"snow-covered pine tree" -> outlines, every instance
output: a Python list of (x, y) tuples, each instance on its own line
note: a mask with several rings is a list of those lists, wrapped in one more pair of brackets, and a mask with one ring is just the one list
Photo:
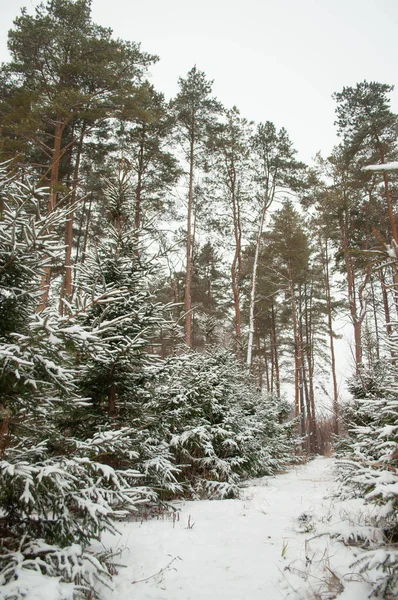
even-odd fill
[[(345, 406), (343, 412), (343, 421), (349, 435), (340, 439), (337, 449), (339, 458), (338, 473), (344, 485), (343, 495), (364, 498), (366, 502), (374, 504), (373, 517), (373, 525), (383, 530), (385, 543), (382, 548), (371, 539), (363, 539), (364, 546), (370, 548), (361, 555), (355, 566), (362, 572), (371, 570), (374, 583), (374, 592), (377, 597), (392, 599), (398, 596), (398, 552), (396, 548), (396, 542), (398, 538), (398, 484), (396, 468), (397, 462), (391, 457), (398, 444), (398, 410), (397, 387), (398, 373), (395, 359), (390, 360), (386, 359), (366, 368), (362, 367), (349, 386), (354, 400)], [(387, 344), (392, 350), (396, 345), (396, 341), (390, 339)]]
[(123, 451), (125, 456), (133, 456), (130, 431), (124, 428), (98, 432), (91, 436), (79, 436), (73, 422), (75, 412), (86, 409), (87, 402), (78, 393), (74, 366), (75, 356), (100, 349), (100, 339), (71, 315), (61, 318), (50, 306), (41, 312), (37, 312), (42, 291), (43, 268), (56, 264), (64, 249), (54, 232), (64, 223), (68, 212), (56, 209), (43, 218), (40, 208), (46, 203), (48, 191), (38, 189), (29, 180), (22, 183), (8, 175), (3, 165), (0, 169), (0, 203), (3, 207), (0, 231), (0, 524), (1, 533), (0, 582), (3, 598), (21, 599), (32, 584), (42, 585), (46, 576), (61, 577), (54, 600), (93, 591), (97, 579), (108, 585), (107, 555), (100, 557), (88, 551), (88, 544), (105, 530), (114, 531), (113, 518), (133, 509), (148, 494), (136, 485), (141, 476), (131, 468), (117, 469), (100, 462), (100, 456)]

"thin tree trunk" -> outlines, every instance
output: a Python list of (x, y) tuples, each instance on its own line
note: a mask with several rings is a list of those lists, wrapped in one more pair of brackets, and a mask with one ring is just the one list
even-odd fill
[(57, 115), (54, 133), (54, 147), (53, 151), (50, 175), (50, 191), (48, 203), (48, 212), (51, 212), (55, 208), (57, 201), (57, 189), (59, 181), (59, 169), (61, 156), (62, 140), (63, 131), (65, 126), (61, 119), (60, 115)]
[(362, 323), (366, 312), (363, 309), (358, 315), (357, 304), (357, 297), (354, 270), (353, 271), (352, 259), (349, 250), (348, 234), (346, 224), (348, 218), (346, 209), (346, 214), (345, 223), (340, 219), (340, 227), (342, 235), (343, 247), (343, 254), (345, 263), (347, 282), (349, 309), (354, 331), (354, 350), (356, 373), (359, 374), (362, 363), (363, 350), (362, 345)]
[[(63, 285), (61, 289), (60, 308), (61, 315), (63, 311), (63, 298), (66, 297), (69, 301), (73, 294), (72, 279), (72, 266), (71, 262), (73, 245), (73, 234), (74, 212), (71, 212), (68, 216), (65, 227), (65, 244), (66, 248), (65, 255), (65, 265), (64, 263), (65, 272)], [(74, 171), (72, 193), (68, 204), (72, 205), (76, 202), (77, 189), (79, 178), (79, 170), (86, 127), (86, 123), (84, 120), (78, 147)]]
[(236, 348), (236, 352), (237, 358), (241, 359), (241, 327), (240, 314), (239, 291), (239, 279), (237, 271), (236, 258), (236, 253), (231, 267), (231, 275), (233, 298), (234, 302), (235, 320), (235, 330)]
[(306, 339), (305, 350), (305, 356), (307, 361), (308, 377), (308, 385), (307, 383), (307, 377), (304, 378), (304, 384), (308, 386), (309, 404), (310, 433), (311, 437), (311, 450), (315, 455), (318, 451), (317, 444), (317, 426), (315, 406), (314, 381), (314, 351), (313, 328), (312, 316), (313, 312), (313, 307), (312, 303), (313, 299), (313, 281), (311, 283), (309, 295), (307, 285), (305, 281), (304, 293), (305, 291), (304, 298), (305, 309), (304, 313), (305, 319), (305, 335)]
[(191, 333), (192, 316), (191, 313), (191, 290), (192, 268), (191, 264), (192, 252), (191, 246), (192, 242), (191, 238), (192, 218), (193, 196), (194, 155), (194, 135), (192, 133), (190, 143), (189, 178), (188, 209), (187, 222), (186, 258), (186, 270), (185, 293), (185, 342), (190, 348), (192, 344)]
[(256, 344), (257, 348), (258, 364), (258, 383), (260, 392), (262, 391), (263, 385), (263, 375), (262, 362), (261, 357), (262, 359), (261, 343), (259, 331), (257, 329), (256, 334)]
[(272, 389), (273, 368), (272, 359), (273, 361), (272, 354), (272, 348), (271, 351), (271, 375), (270, 373), (269, 360), (267, 350), (266, 338), (264, 336), (263, 341), (263, 346), (264, 364), (266, 380), (267, 391), (268, 393), (273, 390)]
[(329, 342), (331, 361), (331, 368), (333, 387), (333, 416), (334, 432), (337, 436), (339, 432), (339, 403), (337, 382), (336, 369), (334, 342), (332, 315), (332, 305), (330, 285), (329, 268), (328, 241), (325, 237), (324, 271), (325, 285), (326, 296), (327, 316)]
[(311, 409), (308, 388), (307, 377), (304, 358), (306, 352), (305, 345), (303, 319), (305, 316), (305, 310), (303, 310), (303, 300), (302, 285), (299, 283), (298, 290), (298, 304), (296, 301), (296, 305), (298, 314), (297, 320), (298, 328), (298, 343), (301, 353), (299, 365), (300, 392), (301, 400), (305, 407), (304, 431), (306, 442), (306, 447), (308, 452), (312, 453), (311, 419)]
[(238, 359), (241, 359), (241, 322), (239, 288), (241, 273), (241, 232), (240, 211), (239, 200), (237, 196), (236, 183), (236, 176), (233, 164), (230, 171), (231, 186), (230, 188), (233, 214), (233, 219), (235, 246), (235, 251), (231, 267), (231, 278), (233, 297), (234, 301), (235, 321), (236, 353)]
[(9, 428), (9, 423), (11, 412), (10, 407), (2, 411), (2, 419), (0, 427), (0, 458), (3, 458), (8, 445), (10, 441)]
[(144, 152), (146, 133), (146, 125), (144, 122), (142, 125), (140, 144), (139, 148), (138, 161), (137, 184), (135, 192), (135, 227), (138, 231), (141, 225), (142, 215), (142, 210), (141, 206), (142, 200), (142, 180), (144, 168)]
[(275, 371), (276, 391), (278, 397), (280, 397), (281, 392), (280, 377), (279, 361), (278, 352), (278, 345), (276, 327), (276, 319), (274, 306), (274, 302), (272, 300), (271, 311), (272, 335), (272, 346), (273, 350)]
[(303, 382), (301, 365), (300, 365), (297, 372), (298, 390), (299, 407), (300, 423), (300, 433), (303, 439), (303, 443), (306, 447), (306, 440), (307, 442), (306, 433), (306, 416), (305, 412), (304, 391), (304, 387)]
[[(57, 114), (54, 132), (54, 146), (52, 156), (50, 171), (50, 190), (48, 198), (48, 213), (52, 212), (55, 208), (57, 200), (57, 191), (59, 179), (59, 166), (61, 155), (62, 137), (64, 126), (59, 115)], [(51, 274), (51, 267), (44, 267), (41, 279), (41, 286), (42, 292), (40, 302), (37, 310), (40, 312), (47, 306), (48, 302)]]
[(388, 336), (391, 336), (392, 332), (391, 320), (390, 313), (387, 291), (386, 287), (384, 271), (381, 269), (379, 272), (379, 276), (381, 287), (382, 296), (384, 312), (387, 332)]
[(250, 373), (252, 361), (252, 351), (254, 331), (254, 314), (257, 276), (258, 264), (261, 246), (261, 242), (265, 218), (268, 205), (267, 198), (265, 198), (261, 213), (259, 227), (257, 237), (255, 254), (253, 266), (252, 281), (250, 295), (249, 325), (249, 334), (247, 356), (247, 366)]
[[(83, 197), (83, 203), (79, 223), (77, 236), (76, 243), (76, 247), (75, 260), (74, 262), (75, 268), (79, 261), (80, 250), (80, 246), (83, 235), (83, 226), (85, 214), (86, 213), (87, 197)], [(75, 285), (76, 277), (76, 269), (74, 269), (73, 285)]]
[(301, 357), (301, 350), (299, 341), (298, 332), (297, 309), (294, 294), (294, 288), (292, 279), (292, 275), (293, 274), (289, 273), (289, 285), (292, 313), (293, 329), (294, 351), (295, 379), (295, 391), (294, 414), (295, 418), (299, 415), (300, 407), (300, 379)]
[(375, 329), (376, 351), (376, 356), (377, 360), (380, 360), (379, 339), (380, 339), (379, 334), (379, 328), (378, 321), (377, 308), (375, 292), (373, 279), (370, 275), (370, 283), (372, 298), (373, 320)]
[(309, 394), (307, 376), (304, 361), (302, 361), (301, 366), (301, 382), (303, 400), (305, 403), (306, 412), (305, 429), (305, 433), (307, 441), (307, 448), (311, 454), (315, 454), (314, 447), (314, 432), (312, 426), (313, 423), (312, 418), (310, 398)]
[(86, 224), (85, 233), (83, 242), (83, 246), (82, 257), (81, 262), (84, 263), (86, 255), (88, 240), (89, 229), (91, 217), (92, 207), (93, 193), (91, 193), (90, 197), (89, 208), (88, 208)]
[[(112, 381), (111, 384), (108, 390), (108, 416), (112, 417), (116, 415), (116, 395), (117, 397), (115, 385)], [(112, 379), (113, 375), (113, 368), (112, 368), (110, 376)]]

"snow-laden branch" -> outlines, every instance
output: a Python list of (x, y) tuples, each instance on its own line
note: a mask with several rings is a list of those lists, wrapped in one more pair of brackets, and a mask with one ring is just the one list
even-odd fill
[(396, 162), (391, 162), (382, 164), (378, 164), (370, 165), (363, 167), (362, 171), (375, 171), (373, 172), (391, 171), (398, 170), (398, 161), (394, 161)]

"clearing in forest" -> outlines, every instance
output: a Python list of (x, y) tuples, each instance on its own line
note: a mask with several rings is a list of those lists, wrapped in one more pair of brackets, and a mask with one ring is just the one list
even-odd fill
[(344, 545), (344, 541), (356, 538), (359, 526), (356, 521), (363, 520), (365, 509), (361, 500), (342, 501), (336, 498), (332, 459), (317, 458), (284, 474), (249, 481), (242, 490), (240, 499), (216, 501), (190, 501), (179, 504), (179, 516), (177, 520), (170, 515), (155, 519), (120, 524), (121, 538), (106, 538), (105, 542), (116, 550), (123, 550), (119, 560), (118, 572), (114, 580), (114, 591), (101, 590), (105, 600), (262, 600), (300, 599), (329, 600), (337, 597), (341, 600), (362, 600), (370, 594), (371, 587), (352, 565), (361, 551), (357, 545)]

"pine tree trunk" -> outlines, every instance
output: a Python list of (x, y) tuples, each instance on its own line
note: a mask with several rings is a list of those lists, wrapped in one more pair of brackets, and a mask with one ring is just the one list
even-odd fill
[[(63, 311), (63, 298), (66, 297), (67, 301), (71, 299), (73, 293), (72, 278), (72, 264), (73, 234), (74, 212), (71, 212), (68, 216), (65, 227), (65, 245), (66, 249), (65, 254), (65, 265), (64, 263), (65, 272), (63, 285), (61, 289), (60, 308), (61, 315)], [(77, 189), (79, 178), (79, 172), (86, 126), (86, 122), (84, 120), (83, 124), (78, 147), (74, 171), (72, 193), (70, 197), (69, 204), (72, 205), (75, 203), (77, 194)]]
[(9, 443), (9, 423), (11, 412), (12, 411), (8, 408), (2, 411), (2, 419), (0, 427), (0, 460), (4, 457), (5, 452)]
[(112, 383), (109, 388), (108, 393), (108, 416), (112, 417), (116, 415), (116, 389), (113, 383)]
[(260, 222), (257, 237), (255, 254), (253, 266), (252, 280), (250, 296), (249, 325), (249, 334), (247, 356), (247, 366), (250, 373), (252, 360), (252, 351), (254, 331), (254, 313), (257, 277), (258, 264), (261, 246), (261, 242), (265, 218), (268, 204), (265, 200), (261, 213)]
[(239, 360), (241, 357), (241, 319), (240, 308), (239, 287), (241, 275), (241, 232), (240, 211), (239, 200), (236, 194), (236, 184), (234, 168), (232, 164), (230, 176), (231, 178), (231, 196), (233, 215), (234, 236), (235, 244), (235, 251), (231, 267), (231, 278), (235, 316), (235, 331), (236, 355)]
[(266, 380), (267, 392), (272, 392), (272, 381), (273, 373), (272, 358), (272, 354), (271, 357), (271, 374), (270, 371), (268, 355), (267, 350), (266, 339), (264, 336), (263, 342), (263, 346), (264, 364)]
[[(77, 234), (76, 245), (75, 259), (74, 263), (76, 267), (79, 261), (80, 251), (80, 245), (82, 240), (83, 234), (83, 226), (85, 214), (86, 213), (87, 197), (83, 197), (82, 207)], [(74, 271), (74, 278), (73, 285), (75, 284), (76, 274), (76, 268)]]
[[(346, 224), (340, 218), (340, 227), (342, 235), (343, 249), (343, 253), (345, 264), (347, 282), (349, 309), (354, 331), (354, 350), (356, 373), (359, 374), (362, 363), (363, 352), (362, 341), (362, 324), (365, 314), (362, 310), (362, 314), (358, 314), (357, 305), (357, 296), (354, 269), (353, 268), (351, 256), (349, 250), (349, 242)], [(347, 211), (346, 209), (345, 222), (347, 222)]]
[(337, 382), (334, 344), (332, 315), (332, 308), (330, 284), (329, 269), (328, 242), (327, 237), (325, 240), (324, 265), (324, 274), (326, 297), (328, 330), (331, 364), (331, 368), (333, 387), (333, 416), (334, 432), (337, 436), (339, 432), (339, 403)]
[(262, 391), (263, 387), (263, 376), (262, 359), (261, 361), (262, 356), (261, 343), (259, 331), (257, 329), (256, 334), (256, 344), (257, 348), (258, 364), (258, 382), (259, 390)]
[(303, 382), (301, 364), (298, 367), (297, 375), (298, 387), (299, 412), (300, 418), (300, 434), (303, 439), (304, 446), (307, 446), (308, 439), (306, 436), (306, 416), (305, 412), (304, 391), (304, 386)]
[(241, 357), (241, 326), (240, 315), (239, 292), (239, 279), (237, 270), (236, 259), (236, 254), (231, 267), (231, 275), (233, 298), (234, 302), (235, 320), (235, 335), (236, 355), (239, 360)]
[[(295, 385), (294, 417), (298, 417), (300, 410), (300, 398), (301, 400), (300, 391), (300, 382), (301, 360), (301, 351), (298, 332), (297, 309), (294, 294), (294, 287), (291, 273), (289, 273), (289, 286), (291, 305), (292, 312), (293, 332), (294, 349)], [(303, 429), (303, 423), (301, 423), (301, 429)]]
[(85, 233), (83, 243), (82, 257), (81, 262), (84, 263), (85, 261), (86, 254), (88, 242), (88, 237), (91, 218), (92, 206), (93, 197), (93, 193), (91, 193), (90, 197), (89, 208), (88, 208), (86, 224)]
[(273, 352), (274, 360), (275, 373), (276, 391), (278, 397), (280, 397), (281, 392), (280, 379), (279, 360), (278, 353), (278, 345), (276, 327), (276, 319), (274, 306), (274, 302), (272, 301), (271, 309), (272, 335), (272, 344), (271, 344)]
[(144, 152), (146, 133), (146, 125), (144, 122), (142, 125), (141, 135), (138, 158), (137, 186), (135, 192), (135, 226), (136, 230), (139, 230), (141, 223), (142, 215), (141, 217), (142, 210), (141, 206), (142, 198), (142, 180), (144, 169)]
[(307, 448), (310, 453), (313, 454), (315, 453), (314, 448), (314, 438), (313, 423), (311, 407), (308, 385), (307, 375), (304, 361), (302, 361), (301, 366), (301, 385), (303, 394), (303, 400), (305, 403), (306, 412), (305, 427), (305, 433), (307, 441)]
[(50, 174), (50, 191), (48, 205), (48, 212), (51, 212), (55, 208), (57, 201), (57, 190), (59, 179), (59, 171), (61, 155), (62, 141), (62, 137), (65, 125), (63, 123), (60, 115), (57, 115), (54, 133), (54, 146)]
[(373, 319), (375, 330), (376, 356), (377, 360), (380, 360), (380, 356), (379, 341), (380, 338), (379, 333), (379, 328), (377, 310), (377, 305), (375, 292), (374, 285), (373, 277), (370, 277), (370, 283), (372, 298), (372, 302), (371, 302), (373, 313)]
[(387, 292), (385, 278), (385, 274), (382, 268), (381, 270), (380, 268), (379, 275), (383, 304), (384, 314), (386, 326), (386, 329), (388, 336), (391, 336), (392, 330), (390, 312), (388, 297)]
[[(57, 114), (54, 132), (54, 145), (50, 169), (50, 190), (48, 198), (48, 213), (52, 212), (55, 209), (57, 201), (57, 191), (59, 179), (59, 168), (61, 155), (62, 141), (62, 136), (64, 128), (60, 115)], [(51, 267), (44, 267), (41, 282), (41, 286), (42, 292), (40, 302), (37, 310), (40, 312), (47, 306), (48, 302), (51, 274)]]
[(186, 270), (185, 293), (185, 342), (190, 348), (192, 344), (191, 335), (192, 314), (191, 316), (191, 289), (192, 267), (191, 263), (192, 255), (192, 251), (191, 247), (192, 243), (191, 235), (192, 221), (193, 195), (194, 158), (194, 142), (195, 140), (194, 133), (192, 133), (190, 143), (189, 172), (188, 212), (187, 219), (186, 261)]
[(305, 346), (305, 355), (307, 363), (308, 377), (308, 385), (307, 383), (307, 376), (304, 380), (304, 384), (308, 386), (309, 404), (310, 433), (311, 437), (311, 450), (315, 455), (318, 451), (317, 444), (317, 426), (315, 405), (314, 382), (314, 341), (312, 316), (313, 312), (313, 308), (312, 304), (313, 300), (313, 285), (311, 281), (310, 293), (308, 293), (307, 283), (305, 283), (304, 294), (304, 301), (305, 305), (304, 309), (305, 323), (305, 337), (306, 341)]

